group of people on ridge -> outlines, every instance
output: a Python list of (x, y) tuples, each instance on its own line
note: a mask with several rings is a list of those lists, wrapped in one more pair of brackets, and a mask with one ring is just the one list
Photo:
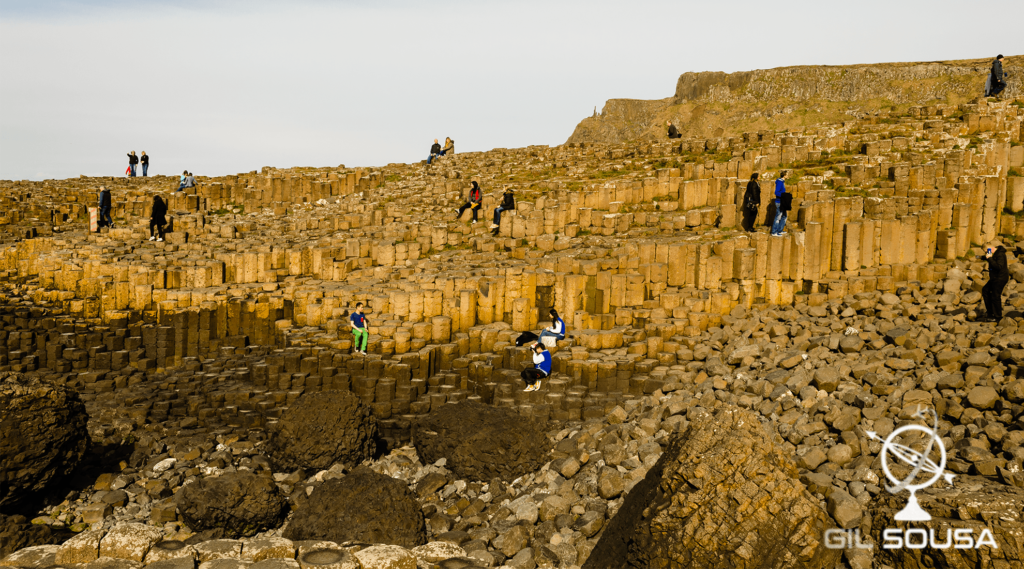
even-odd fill
[(147, 177), (148, 173), (149, 157), (144, 150), (141, 154), (141, 157), (135, 155), (135, 151), (132, 151), (127, 154), (129, 160), (129, 164), (125, 174), (131, 177), (136, 177), (137, 166), (141, 163), (142, 169), (142, 176)]
[(438, 143), (438, 139), (435, 139), (430, 149), (430, 153), (427, 160), (427, 164), (431, 164), (435, 158), (444, 156), (454, 154), (454, 142), (450, 137), (446, 137), (445, 143), (443, 147)]
[[(788, 214), (792, 209), (792, 194), (787, 191), (785, 184), (785, 178), (788, 173), (785, 169), (779, 172), (775, 185), (775, 197), (774, 202), (775, 212), (772, 218), (770, 235), (775, 236), (786, 236), (785, 227), (788, 218)], [(741, 223), (744, 230), (748, 232), (756, 231), (754, 226), (758, 217), (761, 200), (761, 190), (758, 180), (759, 174), (755, 172), (751, 177), (746, 187), (741, 207), (742, 218)]]

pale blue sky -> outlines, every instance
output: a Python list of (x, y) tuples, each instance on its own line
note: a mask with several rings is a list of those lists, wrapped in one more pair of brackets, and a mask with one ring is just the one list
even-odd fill
[(659, 99), (673, 95), (676, 78), (685, 71), (733, 71), (796, 65), (959, 59), (1024, 53), (1024, 38), (1007, 23), (1024, 21), (1024, 2), (949, 1), (775, 2), (556, 2), (389, 2), (343, 1), (29, 2), (0, 0), (0, 179), (36, 179), (123, 174), (130, 149), (152, 155), (151, 174), (175, 174), (187, 169), (204, 176), (252, 171), (264, 166), (371, 166), (425, 159), (433, 138), (453, 137), (458, 151), (564, 143), (577, 123), (610, 98)]

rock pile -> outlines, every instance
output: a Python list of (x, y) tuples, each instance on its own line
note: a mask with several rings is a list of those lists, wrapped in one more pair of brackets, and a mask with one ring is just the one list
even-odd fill
[(231, 538), (250, 537), (257, 533), (278, 527), (284, 520), (287, 508), (285, 497), (280, 491), (269, 472), (265, 471), (260, 475), (247, 471), (238, 471), (213, 478), (203, 478), (182, 487), (175, 500), (178, 513), (189, 528), (197, 532), (216, 529), (223, 530), (224, 535)]
[(349, 469), (372, 457), (376, 451), (378, 442), (377, 422), (368, 406), (362, 404), (358, 397), (347, 391), (326, 391), (306, 394), (297, 399), (294, 404), (280, 419), (271, 433), (267, 451), (279, 470), (293, 470), (298, 469), (323, 470), (339, 462)]

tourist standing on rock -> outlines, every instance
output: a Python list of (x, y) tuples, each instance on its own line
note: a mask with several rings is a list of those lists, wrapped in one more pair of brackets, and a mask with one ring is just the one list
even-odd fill
[(542, 343), (537, 343), (532, 346), (532, 355), (534, 367), (525, 369), (521, 373), (521, 377), (528, 384), (524, 391), (530, 392), (539, 390), (541, 388), (542, 380), (551, 374), (552, 364), (552, 360), (550, 352), (549, 353)]
[(350, 320), (354, 339), (354, 353), (366, 356), (366, 349), (368, 338), (368, 332), (366, 323), (366, 319), (363, 313), (363, 302), (358, 302), (354, 311), (350, 316)]
[(473, 181), (472, 186), (469, 193), (469, 197), (467, 202), (457, 209), (457, 215), (456, 220), (459, 220), (466, 209), (472, 209), (473, 217), (472, 223), (477, 223), (478, 212), (481, 207), (482, 201), (482, 193), (477, 181)]
[(145, 151), (143, 151), (140, 158), (140, 162), (142, 166), (142, 176), (146, 178), (148, 174), (149, 158)]
[(446, 142), (440, 153), (441, 157), (442, 156), (454, 155), (454, 142), (450, 137), (446, 137)]
[(563, 340), (565, 336), (566, 330), (564, 322), (559, 316), (556, 310), (553, 308), (548, 312), (552, 319), (552, 326), (543, 330), (539, 337), (542, 343), (545, 337), (553, 337), (556, 341)]
[(136, 166), (139, 162), (138, 158), (135, 154), (135, 151), (130, 151), (132, 152), (128, 153), (129, 163), (130, 177), (136, 177)]
[(501, 213), (504, 211), (508, 211), (515, 210), (515, 200), (513, 190), (510, 188), (506, 188), (503, 194), (501, 203), (494, 209), (494, 222), (491, 228), (497, 230), (500, 226)]
[(433, 159), (441, 155), (441, 147), (439, 143), (438, 144), (438, 139), (434, 139), (434, 141), (430, 149), (430, 155), (428, 156), (427, 165), (431, 164)]
[(101, 186), (99, 196), (99, 212), (98, 227), (113, 227), (113, 222), (110, 214), (112, 206), (112, 199), (110, 191), (103, 186)]
[(1002, 302), (1001, 298), (1003, 290), (1009, 279), (1008, 267), (1005, 248), (997, 243), (992, 243), (988, 246), (985, 256), (988, 263), (989, 281), (982, 287), (982, 294), (986, 309), (986, 319), (990, 321), (998, 321), (1002, 319)]
[(743, 198), (742, 207), (742, 227), (747, 232), (753, 232), (761, 201), (761, 189), (757, 180), (759, 175), (756, 171), (751, 176), (750, 180), (747, 185)]
[(989, 79), (987, 83), (988, 87), (986, 95), (996, 97), (1005, 89), (1006, 85), (1005, 78), (1007, 75), (1003, 70), (1002, 65), (1003, 55), (999, 54), (992, 64)]
[[(784, 235), (783, 231), (788, 215), (788, 209), (784, 210), (782, 206), (783, 197), (788, 195), (786, 189), (784, 179), (788, 171), (781, 171), (776, 181), (775, 198), (774, 204), (776, 209), (775, 218), (771, 230), (771, 235), (776, 236)], [(791, 194), (787, 202), (791, 209)]]
[[(151, 235), (148, 241), (164, 242), (164, 227), (167, 223), (166, 219), (167, 207), (166, 203), (159, 195), (155, 195), (152, 204), (149, 227)], [(156, 230), (156, 236), (154, 233), (154, 227)]]
[(667, 121), (668, 131), (668, 138), (672, 139), (676, 139), (681, 138), (681, 134), (678, 131), (675, 125), (673, 125), (671, 121)]

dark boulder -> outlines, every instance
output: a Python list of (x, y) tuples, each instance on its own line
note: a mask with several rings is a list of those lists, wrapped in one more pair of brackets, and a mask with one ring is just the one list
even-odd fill
[(615, 517), (611, 520), (583, 568), (587, 569), (631, 567), (687, 567), (692, 568), (733, 567), (746, 569), (783, 567), (832, 568), (838, 563), (840, 552), (824, 547), (824, 532), (835, 525), (798, 479), (796, 467), (755, 413), (734, 407), (723, 407), (713, 415), (701, 408), (692, 408), (687, 414), (690, 424), (684, 433), (676, 436), (655, 467), (628, 495)]
[(7, 372), (0, 374), (0, 511), (14, 513), (15, 509), (28, 507), (34, 498), (56, 480), (68, 475), (80, 462), (88, 447), (87, 416), (84, 405), (76, 392), (51, 382)]
[(203, 478), (186, 485), (176, 494), (176, 505), (180, 514), (189, 528), (196, 532), (219, 529), (223, 531), (223, 536), (229, 538), (250, 537), (259, 532), (278, 527), (284, 520), (287, 513), (287, 500), (270, 477), (246, 471), (238, 471), (211, 478)]
[(57, 541), (48, 526), (32, 524), (23, 516), (18, 515), (12, 516), (0, 515), (0, 560), (18, 550), (39, 545), (48, 545)]
[(294, 541), (307, 540), (326, 540), (341, 543), (348, 541), (390, 544), (410, 548), (426, 544), (426, 529), (419, 503), (404, 482), (375, 472), (361, 466), (343, 478), (325, 481), (311, 493), (307, 505), (296, 511), (284, 532), (284, 537)]
[(546, 436), (534, 423), (509, 410), (473, 401), (463, 401), (447, 405), (418, 421), (414, 427), (413, 440), (419, 456), (425, 464), (431, 464), (441, 458), (446, 458), (446, 467), (454, 472), (458, 478), (487, 482), (496, 477), (508, 481), (538, 469), (546, 462), (550, 446)]
[(297, 399), (282, 416), (271, 434), (266, 451), (274, 463), (277, 471), (303, 469), (314, 471), (324, 470), (338, 462), (351, 469), (375, 454), (379, 438), (378, 426), (370, 407), (363, 404), (357, 396), (347, 391), (325, 391), (305, 394)]

